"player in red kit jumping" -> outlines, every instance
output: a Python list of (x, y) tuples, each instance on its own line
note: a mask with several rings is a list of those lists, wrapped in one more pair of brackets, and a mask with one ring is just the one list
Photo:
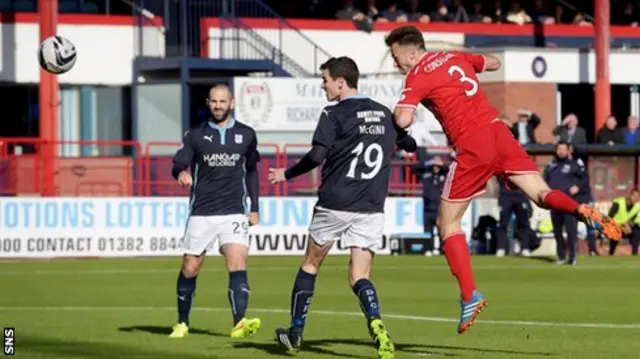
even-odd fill
[(615, 222), (590, 206), (578, 203), (561, 191), (550, 189), (540, 174), (537, 167), (515, 139), (505, 124), (497, 118), (498, 112), (489, 102), (480, 86), (476, 73), (499, 70), (500, 61), (493, 56), (458, 52), (427, 52), (421, 31), (412, 26), (403, 26), (393, 30), (386, 38), (386, 43), (390, 48), (396, 67), (406, 76), (401, 98), (394, 111), (395, 121), (399, 127), (406, 128), (412, 124), (417, 105), (422, 104), (431, 111), (441, 124), (456, 153), (455, 161), (451, 166), (443, 188), (437, 222), (440, 237), (443, 243), (443, 250), (452, 273), (457, 279), (461, 293), (461, 315), (457, 333), (463, 333), (473, 325), (478, 314), (486, 307), (487, 301), (476, 288), (472, 271), (468, 245), (461, 227), (461, 220), (471, 200), (486, 191), (486, 184), (493, 175), (504, 177), (510, 185), (518, 186), (532, 201), (541, 207), (575, 215), (578, 219), (599, 230), (611, 240), (619, 240), (622, 234)]

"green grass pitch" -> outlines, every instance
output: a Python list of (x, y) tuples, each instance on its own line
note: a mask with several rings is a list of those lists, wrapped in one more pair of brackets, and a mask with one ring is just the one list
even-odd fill
[[(251, 288), (249, 315), (261, 317), (264, 325), (255, 337), (245, 340), (233, 340), (228, 337), (232, 319), (227, 300), (227, 275), (220, 257), (209, 257), (198, 280), (194, 310), (191, 317), (192, 333), (184, 340), (169, 340), (167, 336), (176, 318), (175, 289), (180, 258), (75, 260), (0, 262), (0, 326), (15, 327), (16, 358), (61, 358), (245, 358), (256, 359), (281, 357), (272, 335), (275, 326), (287, 325), (291, 285), (301, 258), (294, 257), (250, 257), (249, 279)], [(640, 358), (640, 259), (628, 257), (581, 258), (577, 267), (561, 266), (533, 259), (475, 257), (473, 261), (479, 289), (487, 296), (489, 306), (476, 325), (464, 335), (456, 335), (456, 320), (459, 313), (456, 284), (442, 258), (402, 257), (377, 257), (372, 279), (378, 290), (384, 320), (396, 344), (398, 358), (441, 357), (479, 358)], [(328, 257), (317, 283), (300, 358), (375, 358), (357, 300), (347, 285), (347, 256)]]

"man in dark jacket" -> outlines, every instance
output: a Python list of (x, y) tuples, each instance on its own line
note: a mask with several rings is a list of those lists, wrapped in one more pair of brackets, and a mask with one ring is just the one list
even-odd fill
[[(555, 145), (556, 152), (555, 159), (545, 168), (544, 177), (550, 188), (559, 190), (570, 196), (575, 197), (580, 192), (580, 188), (588, 187), (588, 176), (585, 168), (583, 164), (571, 158), (570, 154), (571, 148), (567, 142), (560, 141)], [(551, 211), (551, 216), (557, 247), (558, 264), (565, 264), (576, 265), (577, 239), (577, 221), (574, 216), (568, 215), (555, 211)], [(567, 233), (567, 242), (566, 244), (563, 235), (563, 225)], [(569, 257), (567, 262), (566, 249), (568, 243)]]
[(520, 243), (521, 250), (520, 254), (526, 257), (530, 256), (529, 241), (529, 214), (531, 211), (531, 205), (529, 200), (521, 190), (517, 188), (512, 189), (507, 187), (507, 183), (502, 178), (498, 178), (498, 183), (500, 187), (498, 202), (500, 212), (499, 217), (499, 224), (497, 232), (497, 247), (496, 256), (502, 257), (507, 253), (508, 245), (507, 231), (512, 215), (515, 215), (516, 221), (516, 236)]
[[(590, 183), (588, 172), (586, 169), (586, 166), (582, 159), (574, 158), (577, 164), (585, 168), (586, 178), (579, 182), (579, 190), (577, 194), (575, 194), (574, 198), (578, 203), (593, 204), (594, 199), (591, 192)], [(595, 230), (587, 226), (587, 236), (586, 238), (588, 246), (589, 256), (595, 256), (599, 255), (597, 248)]]
[(434, 229), (436, 225), (436, 221), (439, 208), (441, 194), (447, 174), (447, 170), (441, 157), (436, 155), (433, 159), (426, 161), (421, 161), (417, 166), (416, 170), (422, 180), (423, 188), (423, 219), (424, 231), (427, 236), (425, 246), (426, 248), (425, 255), (430, 256), (434, 254), (434, 239), (435, 241)]
[(612, 146), (622, 144), (624, 144), (624, 135), (622, 130), (617, 127), (617, 121), (614, 115), (610, 115), (606, 120), (605, 125), (598, 132), (596, 140), (597, 144), (606, 144)]

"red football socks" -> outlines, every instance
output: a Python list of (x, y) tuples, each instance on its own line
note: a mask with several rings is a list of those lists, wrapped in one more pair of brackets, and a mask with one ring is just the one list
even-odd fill
[(450, 235), (445, 238), (443, 246), (444, 252), (446, 258), (452, 274), (456, 277), (459, 285), (463, 301), (469, 301), (476, 287), (471, 267), (471, 262), (469, 248), (464, 233), (459, 232)]
[(563, 212), (569, 214), (575, 214), (575, 213), (579, 206), (579, 203), (578, 203), (570, 197), (564, 193), (558, 190), (552, 190), (544, 196), (543, 201), (544, 206), (548, 209)]

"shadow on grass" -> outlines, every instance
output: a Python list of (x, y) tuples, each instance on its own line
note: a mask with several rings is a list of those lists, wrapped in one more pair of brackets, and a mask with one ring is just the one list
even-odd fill
[[(135, 332), (144, 332), (152, 334), (159, 335), (167, 336), (171, 333), (172, 329), (171, 327), (160, 326), (142, 325), (135, 325), (137, 326), (120, 327), (117, 331), (130, 333)], [(219, 337), (230, 337), (221, 333), (212, 331), (189, 327), (189, 334), (205, 335)]]
[[(452, 346), (420, 344), (395, 343), (396, 352), (400, 352), (428, 356), (458, 357), (467, 352), (471, 352), (480, 353), (484, 355), (499, 354), (525, 356), (552, 356), (556, 355), (555, 353), (543, 352), (535, 352), (467, 347), (459, 346)], [(372, 354), (375, 350), (371, 342), (366, 340), (352, 339), (321, 339), (317, 340), (309, 340), (303, 341), (301, 352), (308, 352), (323, 355), (330, 357), (357, 358), (370, 358), (371, 356), (363, 356), (339, 353), (329, 349), (333, 345), (342, 345), (365, 346), (371, 348)], [(237, 348), (250, 348), (260, 350), (271, 355), (282, 355), (286, 353), (285, 349), (276, 343), (264, 343), (242, 342), (233, 345)]]

